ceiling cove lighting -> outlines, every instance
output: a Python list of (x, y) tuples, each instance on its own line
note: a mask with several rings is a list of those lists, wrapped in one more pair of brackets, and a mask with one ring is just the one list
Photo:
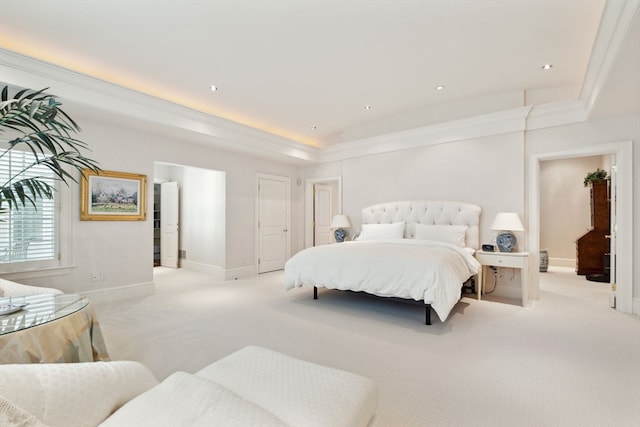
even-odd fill
[(553, 64), (546, 64), (541, 67), (542, 70), (549, 70), (553, 68)]

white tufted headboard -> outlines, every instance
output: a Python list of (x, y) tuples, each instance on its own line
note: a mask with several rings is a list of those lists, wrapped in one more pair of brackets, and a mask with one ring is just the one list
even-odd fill
[(479, 219), (481, 210), (479, 206), (467, 203), (448, 201), (402, 201), (379, 204), (362, 209), (362, 224), (388, 223), (405, 221), (405, 238), (414, 238), (416, 223), (432, 225), (465, 225), (469, 227), (466, 232), (466, 246), (475, 249), (479, 249)]

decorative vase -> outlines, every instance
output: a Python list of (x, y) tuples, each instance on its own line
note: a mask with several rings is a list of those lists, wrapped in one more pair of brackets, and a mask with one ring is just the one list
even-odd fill
[(539, 272), (547, 272), (548, 270), (549, 258), (547, 249), (541, 249), (540, 252), (540, 259)]
[(334, 235), (336, 242), (344, 242), (344, 241), (346, 237), (346, 233), (344, 229), (340, 228), (335, 230)]
[(513, 252), (515, 248), (516, 244), (516, 238), (514, 234), (508, 231), (504, 231), (497, 235), (496, 240), (496, 244), (500, 252)]

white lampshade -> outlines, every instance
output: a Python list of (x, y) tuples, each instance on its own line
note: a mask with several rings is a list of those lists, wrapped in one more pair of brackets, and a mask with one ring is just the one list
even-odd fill
[(337, 229), (338, 228), (348, 228), (350, 227), (350, 223), (348, 217), (345, 215), (335, 215), (332, 220), (331, 224), (331, 228)]
[(497, 214), (491, 227), (492, 230), (519, 231), (524, 231), (524, 228), (517, 213), (509, 212), (502, 212)]

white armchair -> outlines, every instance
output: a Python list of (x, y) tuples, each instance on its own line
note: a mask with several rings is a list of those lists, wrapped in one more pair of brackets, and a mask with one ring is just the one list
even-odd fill
[(301, 360), (262, 347), (248, 346), (209, 365), (194, 374), (177, 371), (159, 383), (145, 366), (133, 361), (44, 364), (0, 365), (0, 426), (5, 427), (42, 426), (55, 427), (120, 427), (127, 426), (146, 427), (211, 426), (243, 427), (252, 425), (310, 427), (367, 427), (374, 416), (378, 400), (377, 386), (370, 379), (351, 373)]
[(62, 294), (63, 292), (54, 288), (34, 286), (23, 284), (0, 278), (0, 297), (12, 297), (43, 294)]
[(36, 422), (29, 424), (24, 421), (35, 418), (44, 425), (52, 427), (72, 426), (77, 427), (93, 427), (99, 424), (129, 400), (157, 385), (158, 381), (144, 365), (134, 361), (113, 361), (107, 362), (33, 364), (0, 365), (0, 408), (5, 407), (0, 413), (0, 425), (5, 426), (40, 425)]

